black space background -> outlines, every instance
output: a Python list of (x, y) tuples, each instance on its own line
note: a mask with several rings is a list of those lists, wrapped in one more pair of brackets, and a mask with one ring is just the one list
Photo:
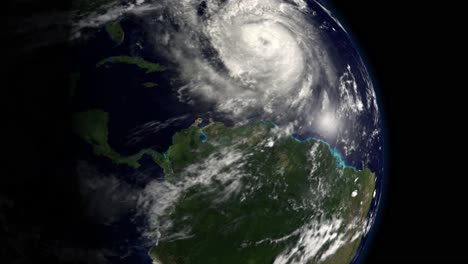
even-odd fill
[(462, 54), (467, 54), (460, 47), (460, 36), (467, 31), (458, 29), (461, 19), (456, 6), (442, 6), (439, 1), (404, 1), (326, 0), (353, 35), (374, 74), (377, 88), (380, 92), (380, 97), (387, 129), (387, 194), (382, 211), (381, 223), (377, 227), (374, 240), (366, 263), (446, 263), (457, 262), (468, 263), (467, 237), (468, 231), (466, 175), (466, 131), (464, 123), (466, 123), (465, 83), (456, 81), (463, 78)]
[[(386, 125), (387, 167), (387, 190), (380, 223), (376, 227), (374, 239), (364, 263), (433, 263), (468, 262), (468, 219), (466, 215), (468, 201), (466, 147), (465, 139), (466, 107), (464, 91), (467, 87), (466, 82), (457, 81), (465, 77), (467, 66), (463, 64), (466, 51), (461, 46), (466, 29), (458, 29), (463, 19), (457, 12), (457, 7), (443, 5), (437, 1), (327, 0), (328, 5), (353, 35), (372, 71), (378, 91)], [(2, 11), (2, 18), (7, 18), (6, 29), (2, 31), (2, 42), (8, 45), (3, 50), (2, 74), (7, 74), (1, 85), (2, 113), (5, 117), (2, 123), (2, 139), (3, 166), (0, 178), (0, 263), (53, 263), (59, 261), (64, 249), (85, 247), (90, 238), (98, 243), (98, 237), (84, 217), (82, 205), (77, 197), (76, 179), (70, 165), (73, 158), (69, 137), (69, 116), (70, 108), (66, 93), (71, 50), (61, 43), (31, 50), (30, 45), (48, 38), (60, 39), (67, 30), (66, 25), (30, 34), (21, 32), (28, 19), (37, 13), (53, 13), (58, 10), (65, 10), (70, 6), (68, 1), (51, 1), (18, 0), (6, 2)], [(63, 249), (60, 255), (53, 247)]]

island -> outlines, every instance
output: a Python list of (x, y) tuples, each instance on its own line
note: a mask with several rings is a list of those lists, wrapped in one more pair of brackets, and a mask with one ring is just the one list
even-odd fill
[(140, 68), (146, 70), (145, 74), (148, 74), (156, 72), (165, 71), (167, 68), (157, 63), (151, 62), (139, 57), (125, 56), (112, 56), (99, 61), (96, 65), (96, 67), (100, 67), (106, 65), (110, 63), (121, 63), (126, 64), (135, 65)]
[(157, 83), (151, 82), (145, 82), (141, 84), (143, 85), (142, 86), (146, 87), (147, 88), (152, 88), (157, 86)]

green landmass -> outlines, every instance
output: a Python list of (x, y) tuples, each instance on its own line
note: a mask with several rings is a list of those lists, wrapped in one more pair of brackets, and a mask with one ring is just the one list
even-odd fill
[(146, 70), (145, 74), (167, 70), (165, 69), (167, 68), (157, 63), (150, 62), (138, 57), (124, 56), (113, 56), (104, 59), (100, 61), (96, 64), (96, 67), (100, 67), (109, 63), (119, 63), (135, 65), (142, 69)]
[[(201, 119), (196, 120), (193, 125), (174, 134), (171, 145), (164, 154), (146, 148), (131, 156), (123, 156), (112, 149), (108, 142), (108, 114), (100, 110), (90, 110), (75, 114), (75, 132), (91, 145), (95, 154), (106, 157), (116, 163), (138, 168), (142, 155), (147, 154), (162, 168), (167, 182), (180, 189), (180, 193), (166, 212), (160, 216), (160, 222), (172, 223), (161, 230), (161, 237), (149, 252), (155, 263), (199, 264), (238, 263), (273, 263), (278, 255), (287, 253), (300, 243), (300, 237), (308, 228), (317, 233), (321, 226), (332, 223), (336, 224), (335, 231), (341, 242), (333, 253), (321, 258), (333, 246), (331, 238), (320, 245), (315, 255), (306, 263), (349, 263), (355, 255), (362, 237), (375, 186), (375, 176), (369, 169), (359, 170), (342, 165), (326, 143), (312, 139), (301, 141), (277, 132), (277, 126), (262, 122), (233, 127), (228, 127), (219, 122), (213, 122), (200, 129)], [(199, 139), (202, 132), (206, 140)], [(304, 251), (304, 245), (299, 244), (299, 248)]]
[(74, 132), (80, 137), (92, 146), (93, 151), (95, 155), (107, 157), (113, 162), (117, 164), (124, 164), (134, 168), (137, 168), (141, 166), (139, 161), (145, 153), (146, 154), (150, 155), (154, 161), (161, 165), (162, 167), (166, 166), (163, 155), (151, 149), (144, 149), (133, 155), (129, 156), (123, 156), (116, 152), (108, 143), (108, 127), (109, 117), (108, 113), (101, 110), (94, 109), (83, 112), (76, 113), (73, 118), (74, 122)]
[(143, 86), (147, 88), (152, 88), (157, 86), (157, 83), (151, 82), (146, 82), (141, 84), (143, 85)]
[(113, 40), (119, 44), (121, 44), (124, 40), (125, 34), (123, 28), (122, 28), (119, 20), (114, 20), (116, 21), (111, 21), (106, 24), (105, 27), (107, 33), (108, 33), (112, 40)]
[(356, 240), (344, 245), (340, 248), (332, 255), (320, 263), (323, 264), (334, 264), (351, 263), (351, 262), (355, 255), (358, 249), (362, 239), (358, 238)]
[[(224, 182), (218, 179), (213, 180), (210, 184), (196, 184), (183, 191), (173, 208), (162, 221), (170, 221), (171, 225), (167, 230), (162, 230), (161, 240), (150, 250), (151, 257), (158, 263), (194, 263), (272, 263), (278, 255), (292, 247), (299, 239), (299, 234), (293, 233), (309, 222), (321, 222), (331, 221), (337, 217), (343, 221), (339, 231), (344, 235), (345, 243), (323, 261), (318, 256), (327, 250), (331, 242), (320, 248), (316, 258), (311, 259), (308, 263), (350, 263), (360, 243), (362, 228), (368, 213), (374, 189), (374, 174), (367, 169), (360, 171), (350, 167), (343, 167), (334, 155), (327, 144), (313, 139), (301, 142), (287, 136), (278, 136), (273, 125), (262, 122), (236, 127), (227, 127), (220, 123), (212, 123), (202, 129), (207, 138), (206, 143), (200, 140), (200, 128), (196, 124), (175, 134), (171, 145), (166, 153), (166, 157), (170, 162), (170, 174), (166, 174), (166, 180), (175, 184), (189, 181), (194, 177), (201, 177), (214, 170), (219, 170), (218, 174), (239, 174), (239, 170), (247, 175), (240, 179), (240, 189), (226, 198), (226, 190), (230, 189), (232, 181)], [(237, 152), (243, 155), (243, 164), (222, 167), (224, 157)], [(215, 164), (221, 164), (219, 168), (205, 168), (211, 160)], [(264, 143), (275, 137), (274, 145), (269, 147)], [(197, 169), (206, 169), (197, 176)], [(189, 230), (187, 235), (181, 234), (182, 230)], [(277, 242), (260, 242), (278, 239)], [(316, 150), (314, 154), (310, 154), (314, 146)], [(357, 191), (356, 195), (352, 198), (353, 191)]]

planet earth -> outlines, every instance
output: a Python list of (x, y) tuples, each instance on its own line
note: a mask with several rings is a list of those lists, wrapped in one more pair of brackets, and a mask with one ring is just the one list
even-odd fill
[(318, 1), (292, 0), (139, 0), (122, 2), (106, 1), (76, 1), (71, 44), (77, 56), (70, 79), (70, 103), (74, 108), (73, 127), (78, 153), (76, 163), (80, 189), (88, 213), (98, 224), (97, 232), (107, 245), (100, 255), (103, 263), (204, 263), (275, 263), (355, 263), (371, 240), (367, 239), (377, 214), (384, 167), (382, 124), (376, 94), (369, 72), (349, 34), (332, 13)]

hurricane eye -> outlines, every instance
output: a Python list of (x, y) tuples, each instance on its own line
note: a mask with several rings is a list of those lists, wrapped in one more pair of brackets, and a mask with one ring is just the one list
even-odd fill
[(262, 45), (267, 46), (271, 44), (272, 43), (268, 40), (262, 37), (260, 37), (259, 40), (260, 41)]
[[(383, 126), (371, 77), (345, 29), (317, 0), (94, 0), (106, 4), (95, 11), (83, 10), (67, 19), (76, 24), (72, 43), (62, 42), (73, 50), (69, 66), (62, 70), (70, 71), (66, 112), (77, 111), (69, 123), (75, 135), (67, 145), (77, 149), (65, 157), (66, 164), (73, 165), (70, 183), (78, 188), (72, 194), (80, 208), (69, 206), (73, 216), (86, 220), (86, 228), (91, 233), (77, 234), (86, 253), (90, 241), (98, 262), (205, 264), (257, 264), (352, 263), (360, 261), (367, 235), (377, 216), (384, 169)], [(89, 262), (89, 254), (67, 254), (77, 262)], [(59, 244), (74, 245), (74, 236)]]

